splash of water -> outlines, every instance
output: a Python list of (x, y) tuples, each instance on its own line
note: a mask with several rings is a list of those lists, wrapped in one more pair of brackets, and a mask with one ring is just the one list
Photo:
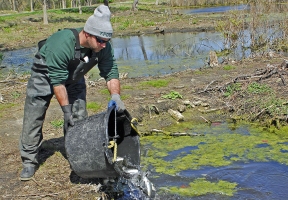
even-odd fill
[(110, 189), (109, 193), (111, 194), (113, 193), (114, 198), (118, 200), (158, 200), (159, 198), (156, 192), (156, 189), (153, 184), (148, 178), (149, 172), (143, 172), (140, 168), (136, 166), (132, 166), (126, 159), (118, 157), (115, 164), (117, 169), (119, 170), (120, 177), (116, 178), (112, 181), (106, 182), (106, 187)]

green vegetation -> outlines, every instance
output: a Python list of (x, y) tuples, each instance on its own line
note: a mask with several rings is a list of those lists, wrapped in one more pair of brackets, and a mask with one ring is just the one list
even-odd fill
[(100, 110), (101, 106), (102, 105), (95, 102), (88, 102), (86, 106), (88, 110), (92, 111), (92, 112), (96, 113)]
[(269, 86), (257, 83), (258, 82), (254, 82), (250, 84), (249, 85), (247, 89), (248, 92), (251, 93), (258, 94), (272, 92), (271, 88)]
[(62, 128), (64, 124), (64, 120), (62, 119), (57, 119), (50, 122), (50, 124), (55, 128)]
[(121, 98), (122, 100), (126, 100), (126, 99), (130, 98), (130, 95), (126, 94), (121, 94)]
[(170, 80), (164, 79), (157, 79), (159, 80), (155, 80), (140, 82), (139, 85), (141, 87), (148, 87), (146, 86), (151, 87), (158, 88), (165, 87), (169, 84)]
[(105, 95), (109, 95), (110, 98), (110, 93), (108, 89), (103, 89), (99, 91), (101, 93), (99, 94)]
[(0, 109), (1, 113), (0, 111), (0, 117), (3, 117), (4, 115), (4, 111), (5, 111), (10, 108), (16, 105), (13, 103), (6, 103), (8, 104), (4, 103), (6, 104), (2, 103), (4, 104), (0, 103)]
[[(252, 161), (259, 162), (263, 162), (274, 161), (288, 165), (288, 159), (286, 151), (288, 150), (287, 141), (288, 137), (287, 133), (288, 127), (279, 130), (274, 127), (269, 129), (249, 124), (230, 124), (228, 131), (225, 124), (213, 128), (213, 133), (208, 125), (200, 124), (198, 125), (192, 122), (186, 122), (178, 124), (165, 128), (165, 132), (191, 132), (202, 133), (205, 135), (201, 137), (186, 136), (174, 137), (164, 135), (153, 135), (141, 137), (141, 144), (145, 146), (149, 145), (149, 149), (146, 156), (140, 158), (144, 168), (153, 166), (154, 170), (159, 173), (174, 175), (184, 170), (192, 170), (207, 166), (217, 167), (230, 165), (235, 162), (248, 162)], [(169, 188), (170, 192), (179, 194), (185, 196), (195, 196), (221, 192), (224, 195), (231, 196), (236, 190), (236, 183), (231, 183), (221, 180), (217, 182), (210, 182), (200, 177), (188, 186), (180, 187), (173, 187)], [(197, 148), (188, 152), (181, 153), (173, 159), (169, 160), (163, 159), (172, 152), (188, 147), (197, 147)], [(244, 131), (247, 127), (249, 131), (249, 135)], [(260, 145), (265, 143), (265, 147)], [(240, 127), (245, 127), (244, 129)]]
[(19, 98), (21, 94), (19, 92), (15, 91), (13, 93), (12, 91), (11, 97), (12, 95), (13, 99), (18, 99)]
[(222, 195), (231, 196), (236, 192), (236, 188), (237, 184), (236, 183), (232, 183), (225, 181), (221, 180), (217, 182), (211, 182), (204, 179), (206, 178), (199, 178), (189, 184), (189, 186), (183, 186), (179, 188), (177, 187), (170, 187), (169, 189), (171, 193), (180, 194), (178, 195), (190, 197), (195, 196), (199, 196), (211, 193), (217, 193)]
[(170, 93), (166, 95), (162, 95), (161, 97), (167, 99), (173, 99), (173, 100), (177, 98), (183, 99), (182, 98), (184, 97), (182, 95), (175, 91), (171, 91)]
[(241, 90), (241, 84), (239, 83), (235, 83), (228, 85), (226, 88), (226, 90), (224, 94), (225, 97), (229, 97), (230, 96), (236, 92)]
[(227, 65), (223, 66), (223, 69), (226, 70), (231, 70), (236, 68), (234, 67), (236, 66)]
[(121, 85), (121, 89), (125, 90), (129, 90), (133, 89), (133, 87), (128, 85)]

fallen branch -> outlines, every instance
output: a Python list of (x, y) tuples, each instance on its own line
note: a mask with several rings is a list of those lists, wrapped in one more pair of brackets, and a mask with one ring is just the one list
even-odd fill
[(256, 115), (252, 120), (253, 121), (257, 119), (261, 114), (270, 108), (274, 106), (275, 105), (270, 105), (270, 106), (263, 109), (258, 113)]
[(211, 124), (209, 123), (213, 123), (211, 121), (206, 119), (202, 116), (199, 116), (203, 119), (204, 119), (205, 122)]

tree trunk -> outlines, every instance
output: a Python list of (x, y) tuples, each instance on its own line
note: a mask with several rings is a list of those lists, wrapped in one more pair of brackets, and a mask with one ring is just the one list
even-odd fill
[(43, 22), (44, 24), (48, 24), (47, 8), (46, 0), (44, 0), (43, 3)]
[(12, 0), (12, 7), (13, 11), (16, 11), (16, 5), (15, 0)]
[(159, 4), (159, 0), (156, 0), (155, 5), (158, 5)]
[(66, 0), (62, 0), (62, 8), (65, 9), (66, 7)]
[(81, 0), (78, 0), (79, 14), (83, 14), (82, 13)]
[(32, 13), (34, 11), (33, 4), (33, 0), (30, 0), (30, 9)]
[(138, 0), (134, 0), (133, 4), (132, 5), (132, 11), (136, 11), (137, 10)]

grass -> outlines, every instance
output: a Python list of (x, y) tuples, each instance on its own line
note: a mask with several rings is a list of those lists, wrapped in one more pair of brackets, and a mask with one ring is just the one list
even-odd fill
[(248, 92), (251, 93), (256, 94), (260, 94), (265, 93), (272, 92), (272, 90), (269, 86), (264, 84), (260, 84), (256, 82), (254, 82), (250, 84), (249, 85), (247, 89)]
[(144, 81), (140, 83), (139, 84), (140, 87), (152, 87), (157, 88), (166, 87), (169, 83), (170, 81), (166, 79), (157, 79), (159, 80)]
[(62, 128), (64, 124), (64, 120), (62, 119), (57, 119), (50, 122), (50, 124), (55, 128)]
[(101, 104), (99, 104), (95, 102), (88, 102), (86, 106), (88, 110), (94, 112), (92, 113), (97, 113), (101, 108)]
[(231, 84), (226, 87), (226, 91), (224, 92), (224, 96), (227, 97), (231, 96), (233, 94), (238, 91), (241, 91), (241, 88), (242, 84), (240, 83), (235, 83)]
[(4, 111), (6, 111), (6, 110), (11, 108), (12, 107), (16, 105), (13, 103), (1, 104), (0, 102), (0, 109), (1, 113), (0, 111), (0, 117), (3, 117), (4, 115)]
[(223, 66), (223, 69), (226, 70), (230, 70), (235, 69), (235, 66), (230, 65), (227, 65)]

